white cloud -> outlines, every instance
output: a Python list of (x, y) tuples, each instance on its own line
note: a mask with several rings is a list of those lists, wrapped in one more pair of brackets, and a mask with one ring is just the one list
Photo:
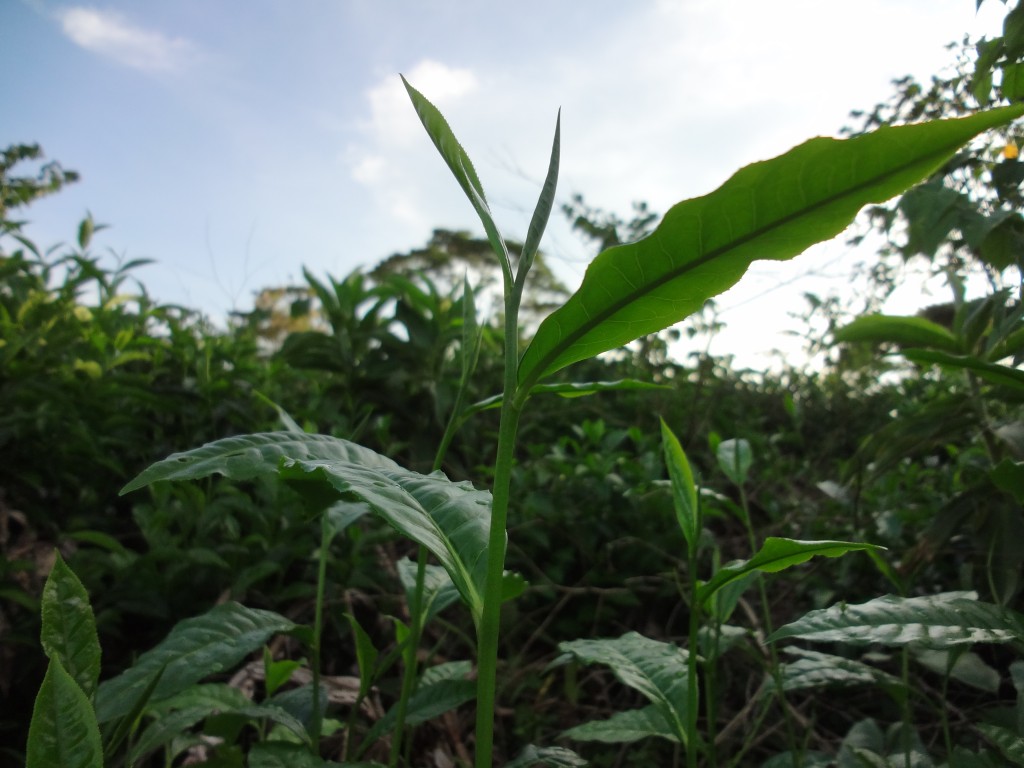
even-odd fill
[(158, 32), (138, 27), (117, 13), (89, 7), (75, 6), (58, 10), (56, 16), (65, 35), (80, 47), (111, 59), (125, 66), (148, 72), (169, 72), (178, 71), (189, 63), (194, 53), (194, 47), (189, 41), (178, 37), (168, 37)]

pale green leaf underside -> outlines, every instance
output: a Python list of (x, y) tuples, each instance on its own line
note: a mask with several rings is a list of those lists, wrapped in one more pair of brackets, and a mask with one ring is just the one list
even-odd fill
[(880, 550), (884, 548), (872, 544), (828, 540), (822, 541), (803, 541), (777, 537), (768, 537), (756, 555), (749, 560), (720, 568), (712, 579), (698, 588), (698, 599), (704, 604), (720, 589), (754, 572), (774, 573), (805, 562), (816, 556), (837, 557), (853, 551), (870, 550)]
[(792, 655), (798, 656), (797, 660), (785, 662), (782, 666), (782, 681), (784, 690), (790, 691), (828, 687), (844, 687), (865, 684), (877, 684), (894, 691), (902, 687), (900, 679), (857, 660), (799, 648), (790, 648), (786, 650)]
[(664, 723), (666, 733), (674, 734), (676, 741), (685, 742), (685, 729), (688, 688), (687, 652), (672, 644), (652, 640), (633, 631), (615, 639), (584, 639), (560, 643), (559, 649), (586, 664), (602, 664), (608, 666), (621, 682), (644, 695), (656, 708)]
[(813, 611), (774, 632), (767, 640), (772, 641), (788, 638), (799, 638), (821, 642), (872, 643), (899, 645), (914, 643), (933, 648), (945, 648), (957, 645), (983, 642), (1002, 643), (1024, 639), (1024, 622), (1018, 613), (968, 598), (969, 593), (958, 592), (910, 598), (886, 596), (858, 605), (839, 604), (826, 609)]
[(273, 635), (294, 630), (296, 625), (284, 617), (272, 612), (247, 608), (236, 603), (227, 603), (215, 607), (205, 614), (179, 622), (162, 642), (139, 658), (133, 666), (118, 676), (101, 684), (97, 692), (96, 711), (99, 722), (104, 723), (127, 714), (140, 694), (150, 683), (153, 677), (163, 669), (163, 673), (153, 693), (152, 701), (157, 702), (178, 693), (206, 677), (230, 669), (251, 652), (258, 649)]
[(957, 148), (982, 131), (1007, 122), (1024, 113), (1024, 107), (1015, 106), (957, 119), (881, 129), (849, 140), (815, 138), (774, 159), (744, 167), (714, 193), (673, 205), (652, 235), (634, 243), (615, 246), (601, 253), (591, 264), (578, 291), (542, 323), (521, 361), (518, 380), (526, 387), (573, 362), (586, 359), (672, 325), (701, 308), (706, 300), (732, 286), (754, 260), (786, 260), (842, 232), (864, 205), (889, 199), (937, 169)]

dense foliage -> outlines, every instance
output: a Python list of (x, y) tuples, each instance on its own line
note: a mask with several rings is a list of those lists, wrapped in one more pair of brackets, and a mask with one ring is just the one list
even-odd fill
[[(136, 275), (143, 262), (114, 264), (90, 250), (102, 227), (84, 219), (73, 245), (40, 250), (15, 219), (25, 205), (77, 178), (54, 163), (27, 177), (14, 174), (41, 155), (37, 147), (12, 146), (0, 166), (0, 403), (0, 630), (1, 760), (12, 765), (150, 765), (274, 766), (470, 764), (480, 742), (473, 668), (484, 634), (488, 552), (463, 536), (504, 482), (494, 449), (506, 427), (495, 406), (517, 409), (519, 437), (505, 469), (512, 488), (498, 644), (494, 752), (501, 765), (590, 765), (977, 766), (1024, 765), (1024, 619), (1021, 615), (1024, 466), (1021, 182), (1014, 126), (966, 145), (894, 206), (874, 206), (866, 221), (889, 239), (873, 271), (879, 298), (916, 262), (948, 279), (950, 302), (904, 318), (871, 312), (830, 315), (826, 366), (754, 374), (702, 353), (680, 362), (669, 353), (680, 333), (647, 323), (600, 339), (612, 353), (598, 357), (576, 351), (542, 319), (552, 307), (590, 339), (595, 331), (544, 266), (532, 233), (523, 244), (439, 230), (425, 247), (340, 278), (305, 275), (305, 285), (269, 288), (225, 329), (212, 326), (197, 312), (155, 302)], [(865, 116), (865, 128), (957, 115), (1020, 98), (1016, 75), (1024, 49), (1024, 9), (1014, 7), (1003, 38), (966, 49), (957, 71), (927, 87), (900, 80), (896, 99)], [(518, 370), (531, 395), (504, 380), (507, 303), (483, 313), (491, 287), (526, 263), (535, 268), (513, 347), (533, 341)], [(604, 254), (651, 232), (657, 218), (641, 204), (627, 222), (576, 199), (564, 211)], [(471, 197), (479, 183), (466, 157), (460, 181)], [(425, 510), (421, 518), (395, 507), (399, 492)], [(446, 135), (413, 94), (434, 140)], [(496, 240), (508, 259), (502, 276), (489, 250)]]

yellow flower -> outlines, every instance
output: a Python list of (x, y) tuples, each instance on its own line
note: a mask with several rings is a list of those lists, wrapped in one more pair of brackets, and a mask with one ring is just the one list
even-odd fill
[(1002, 152), (1004, 158), (1008, 160), (1018, 159), (1019, 150), (1015, 142), (1009, 142), (1004, 148)]

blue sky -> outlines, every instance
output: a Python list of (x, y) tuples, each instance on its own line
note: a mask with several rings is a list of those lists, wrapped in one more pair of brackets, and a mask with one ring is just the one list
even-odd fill
[[(383, 0), (109, 1), (1, 0), (0, 5), (0, 143), (39, 142), (50, 157), (83, 174), (81, 183), (27, 210), (28, 234), (44, 246), (71, 239), (85, 210), (112, 227), (98, 236), (97, 247), (128, 258), (147, 257), (158, 261), (138, 273), (153, 296), (222, 316), (227, 310), (248, 308), (257, 289), (301, 279), (301, 267), (339, 275), (424, 243), (434, 227), (479, 229), (472, 212), (423, 133), (397, 79), (400, 71), (443, 110), (472, 157), (507, 235), (522, 237), (546, 166), (556, 110), (563, 108), (562, 198), (581, 191), (590, 203), (626, 214), (633, 200), (647, 200), (656, 211), (714, 188), (745, 163), (776, 155), (813, 135), (835, 135), (852, 109), (867, 108), (891, 95), (890, 79), (910, 73), (926, 77), (952, 61), (945, 44), (969, 34), (997, 33), (1004, 6), (989, 0), (976, 15), (974, 0), (576, 0), (520, 0), (506, 3)], [(829, 282), (789, 282), (816, 267), (812, 253), (789, 264), (757, 266), (750, 280), (720, 301), (730, 330), (721, 351), (777, 347), (802, 289), (829, 291)], [(574, 286), (592, 255), (561, 220), (553, 220), (544, 248), (560, 276)]]

